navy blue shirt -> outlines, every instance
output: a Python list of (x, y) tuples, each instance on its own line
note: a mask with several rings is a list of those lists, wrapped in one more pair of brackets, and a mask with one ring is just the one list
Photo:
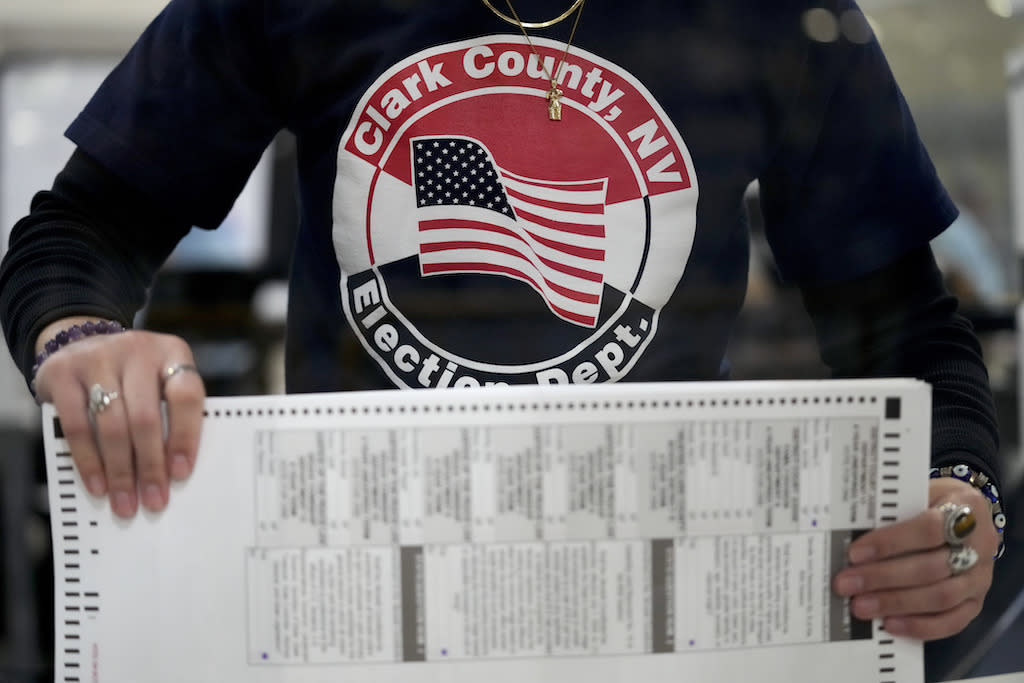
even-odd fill
[[(743, 194), (757, 180), (768, 235), (782, 277), (802, 284), (852, 280), (892, 263), (938, 234), (956, 214), (917, 135), (906, 105), (863, 15), (850, 0), (586, 1), (571, 47), (565, 48), (574, 18), (526, 37), (476, 0), (353, 2), (317, 0), (174, 0), (154, 22), (68, 130), (71, 139), (114, 174), (189, 223), (212, 228), (222, 220), (268, 143), (284, 128), (297, 138), (302, 214), (292, 269), (287, 350), (289, 391), (720, 378), (730, 328), (743, 302), (749, 256)], [(524, 21), (553, 14), (545, 0), (519, 0), (514, 5)], [(562, 120), (549, 120), (549, 75), (557, 76)]]

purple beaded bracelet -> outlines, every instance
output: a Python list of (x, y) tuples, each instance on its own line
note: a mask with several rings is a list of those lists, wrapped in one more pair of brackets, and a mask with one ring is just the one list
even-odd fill
[(121, 323), (111, 320), (100, 320), (95, 322), (91, 321), (80, 324), (73, 325), (66, 330), (62, 330), (44, 344), (44, 349), (35, 357), (35, 363), (31, 369), (32, 381), (31, 380), (33, 395), (35, 392), (35, 377), (42, 363), (49, 357), (62, 348), (74, 342), (90, 336), (116, 334), (126, 330)]

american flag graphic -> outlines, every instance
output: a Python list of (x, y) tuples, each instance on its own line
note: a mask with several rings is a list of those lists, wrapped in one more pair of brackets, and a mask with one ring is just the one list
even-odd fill
[(558, 318), (583, 327), (596, 327), (603, 289), (605, 252), (605, 207), (607, 178), (581, 181), (545, 181), (518, 175), (499, 166), (482, 142), (461, 137), (422, 137), (412, 139), (412, 180), (417, 200), (421, 272), (424, 276), (457, 273), (499, 274), (521, 280), (535, 289)]

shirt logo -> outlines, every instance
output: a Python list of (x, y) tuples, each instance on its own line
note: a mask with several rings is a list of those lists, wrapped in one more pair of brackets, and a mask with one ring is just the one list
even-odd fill
[(481, 142), (464, 138), (417, 138), (412, 141), (413, 172), (419, 216), (421, 272), (424, 276), (455, 273), (491, 273), (518, 279), (538, 292), (554, 315), (570, 323), (592, 328), (596, 325), (600, 309), (605, 253), (604, 205), (607, 180), (579, 181), (545, 181), (521, 176), (498, 166)]
[[(518, 36), (492, 36), (428, 49), (392, 67), (371, 86), (358, 105), (339, 145), (334, 200), (334, 237), (345, 315), (369, 353), (399, 387), (451, 387), (529, 383), (584, 383), (621, 380), (638, 361), (656, 333), (659, 312), (671, 296), (686, 266), (695, 230), (697, 183), (687, 149), (673, 124), (636, 78), (614, 65), (574, 47), (561, 73), (563, 121), (548, 121), (545, 96), (549, 86), (539, 60)], [(423, 301), (443, 302), (465, 290), (492, 292), (495, 306), (476, 323), (472, 311), (453, 324), (426, 310)], [(543, 63), (562, 57), (565, 44), (541, 39), (534, 44)], [(529, 343), (513, 338), (517, 327), (530, 330)]]

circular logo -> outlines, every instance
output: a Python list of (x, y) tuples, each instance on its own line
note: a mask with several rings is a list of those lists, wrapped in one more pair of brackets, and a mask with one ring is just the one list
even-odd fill
[(535, 39), (533, 49), (517, 36), (491, 36), (425, 50), (392, 67), (375, 82), (359, 103), (339, 146), (333, 209), (333, 239), (342, 276), (340, 285), (346, 317), (367, 351), (399, 387), (451, 387), (535, 383), (587, 383), (619, 380), (637, 362), (657, 332), (658, 314), (677, 285), (689, 257), (696, 223), (697, 183), (690, 156), (677, 130), (644, 87), (629, 72), (575, 47), (563, 60), (564, 43)]

